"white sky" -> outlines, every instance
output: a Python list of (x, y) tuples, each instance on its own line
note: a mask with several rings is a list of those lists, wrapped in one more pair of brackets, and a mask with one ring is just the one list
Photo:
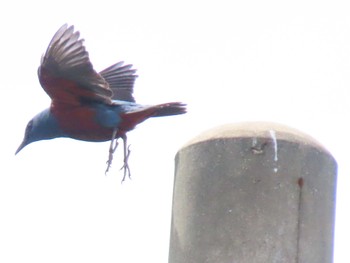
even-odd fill
[[(221, 124), (251, 120), (279, 122), (308, 133), (329, 149), (337, 160), (339, 167), (335, 253), (335, 263), (348, 262), (350, 180), (349, 143), (350, 83), (350, 7), (343, 1), (214, 1), (110, 1), (77, 2), (63, 0), (54, 2), (44, 1), (8, 1), (0, 7), (1, 46), (0, 51), (0, 70), (2, 78), (1, 130), (0, 223), (0, 262), (141, 262), (167, 262), (169, 242), (174, 164), (174, 156), (179, 148), (189, 140), (203, 131)], [(66, 139), (38, 142), (27, 147), (15, 158), (14, 153), (22, 139), (26, 124), (34, 115), (49, 106), (49, 99), (39, 85), (36, 72), (41, 57), (56, 30), (65, 22), (75, 25), (81, 33), (95, 69), (100, 70), (120, 60), (134, 64), (139, 76), (134, 89), (137, 102), (146, 104), (179, 101), (188, 103), (189, 113), (185, 116), (152, 119), (142, 124), (128, 136), (132, 151), (130, 161), (133, 180), (120, 184), (122, 173), (117, 168), (121, 166), (122, 149), (117, 152), (113, 168), (107, 177), (104, 173), (109, 143), (88, 143)]]

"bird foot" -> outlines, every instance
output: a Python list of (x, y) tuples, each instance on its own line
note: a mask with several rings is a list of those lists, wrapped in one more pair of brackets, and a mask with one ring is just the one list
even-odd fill
[(124, 169), (124, 175), (122, 181), (123, 183), (125, 180), (126, 176), (128, 176), (130, 180), (131, 179), (131, 175), (130, 168), (128, 164), (128, 160), (131, 152), (130, 148), (130, 144), (127, 148), (125, 146), (124, 149), (124, 163), (122, 167), (121, 166), (120, 170)]
[(109, 155), (108, 159), (106, 163), (107, 163), (107, 167), (105, 173), (106, 176), (111, 166), (113, 159), (113, 155), (116, 149), (117, 149), (118, 143), (116, 138), (117, 132), (118, 131), (116, 128), (113, 132), (111, 142), (109, 149)]
[(113, 159), (113, 157), (114, 151), (109, 151), (109, 156), (107, 162), (106, 160), (107, 167), (105, 173), (106, 176), (107, 174), (108, 173), (112, 163)]

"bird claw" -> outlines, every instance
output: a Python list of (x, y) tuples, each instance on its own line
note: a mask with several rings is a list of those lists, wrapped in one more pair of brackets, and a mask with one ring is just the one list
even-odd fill
[(113, 152), (109, 152), (109, 157), (107, 161), (106, 160), (107, 167), (105, 173), (106, 176), (107, 174), (108, 173), (112, 163), (113, 159)]
[(109, 156), (107, 162), (106, 161), (107, 167), (105, 173), (106, 176), (111, 166), (113, 159), (113, 155), (116, 149), (117, 149), (118, 143), (116, 138), (118, 129), (115, 129), (113, 132), (111, 140), (111, 143), (109, 149)]
[(121, 182), (124, 182), (127, 175), (128, 175), (129, 179), (131, 179), (131, 175), (130, 168), (128, 164), (128, 160), (130, 155), (131, 150), (130, 149), (130, 145), (126, 148), (124, 145), (124, 163), (122, 167), (121, 166), (120, 170), (124, 169), (124, 174), (123, 178)]

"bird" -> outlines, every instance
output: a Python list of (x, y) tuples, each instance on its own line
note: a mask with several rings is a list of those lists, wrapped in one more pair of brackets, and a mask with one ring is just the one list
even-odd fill
[(126, 64), (122, 61), (114, 64), (98, 73), (94, 69), (79, 32), (75, 30), (73, 25), (63, 24), (54, 35), (46, 51), (42, 56), (38, 72), (39, 83), (51, 99), (51, 103), (49, 107), (36, 115), (29, 121), (26, 127), (23, 141), (15, 152), (16, 156), (27, 145), (37, 141), (58, 138), (70, 138), (90, 142), (103, 142), (110, 141), (106, 172), (110, 169), (115, 151), (118, 145), (118, 139), (122, 139), (124, 156), (122, 169), (125, 171), (122, 181), (131, 176), (128, 160), (130, 153), (130, 148), (127, 143), (127, 133), (132, 130), (140, 123), (151, 117), (178, 115), (186, 113), (186, 104), (179, 102), (172, 102), (153, 105), (144, 105), (136, 103), (133, 93), (134, 83), (137, 77), (136, 71), (131, 64)]

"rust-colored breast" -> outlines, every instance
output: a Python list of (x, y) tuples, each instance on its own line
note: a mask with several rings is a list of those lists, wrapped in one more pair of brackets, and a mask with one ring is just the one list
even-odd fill
[(77, 106), (73, 105), (55, 104), (53, 101), (51, 108), (52, 113), (56, 118), (58, 122), (61, 129), (65, 132), (72, 138), (80, 140), (97, 142), (100, 141), (107, 141), (111, 139), (113, 131), (113, 129), (104, 127), (96, 121), (96, 112), (94, 108), (87, 105), (86, 106), (82, 105)]

